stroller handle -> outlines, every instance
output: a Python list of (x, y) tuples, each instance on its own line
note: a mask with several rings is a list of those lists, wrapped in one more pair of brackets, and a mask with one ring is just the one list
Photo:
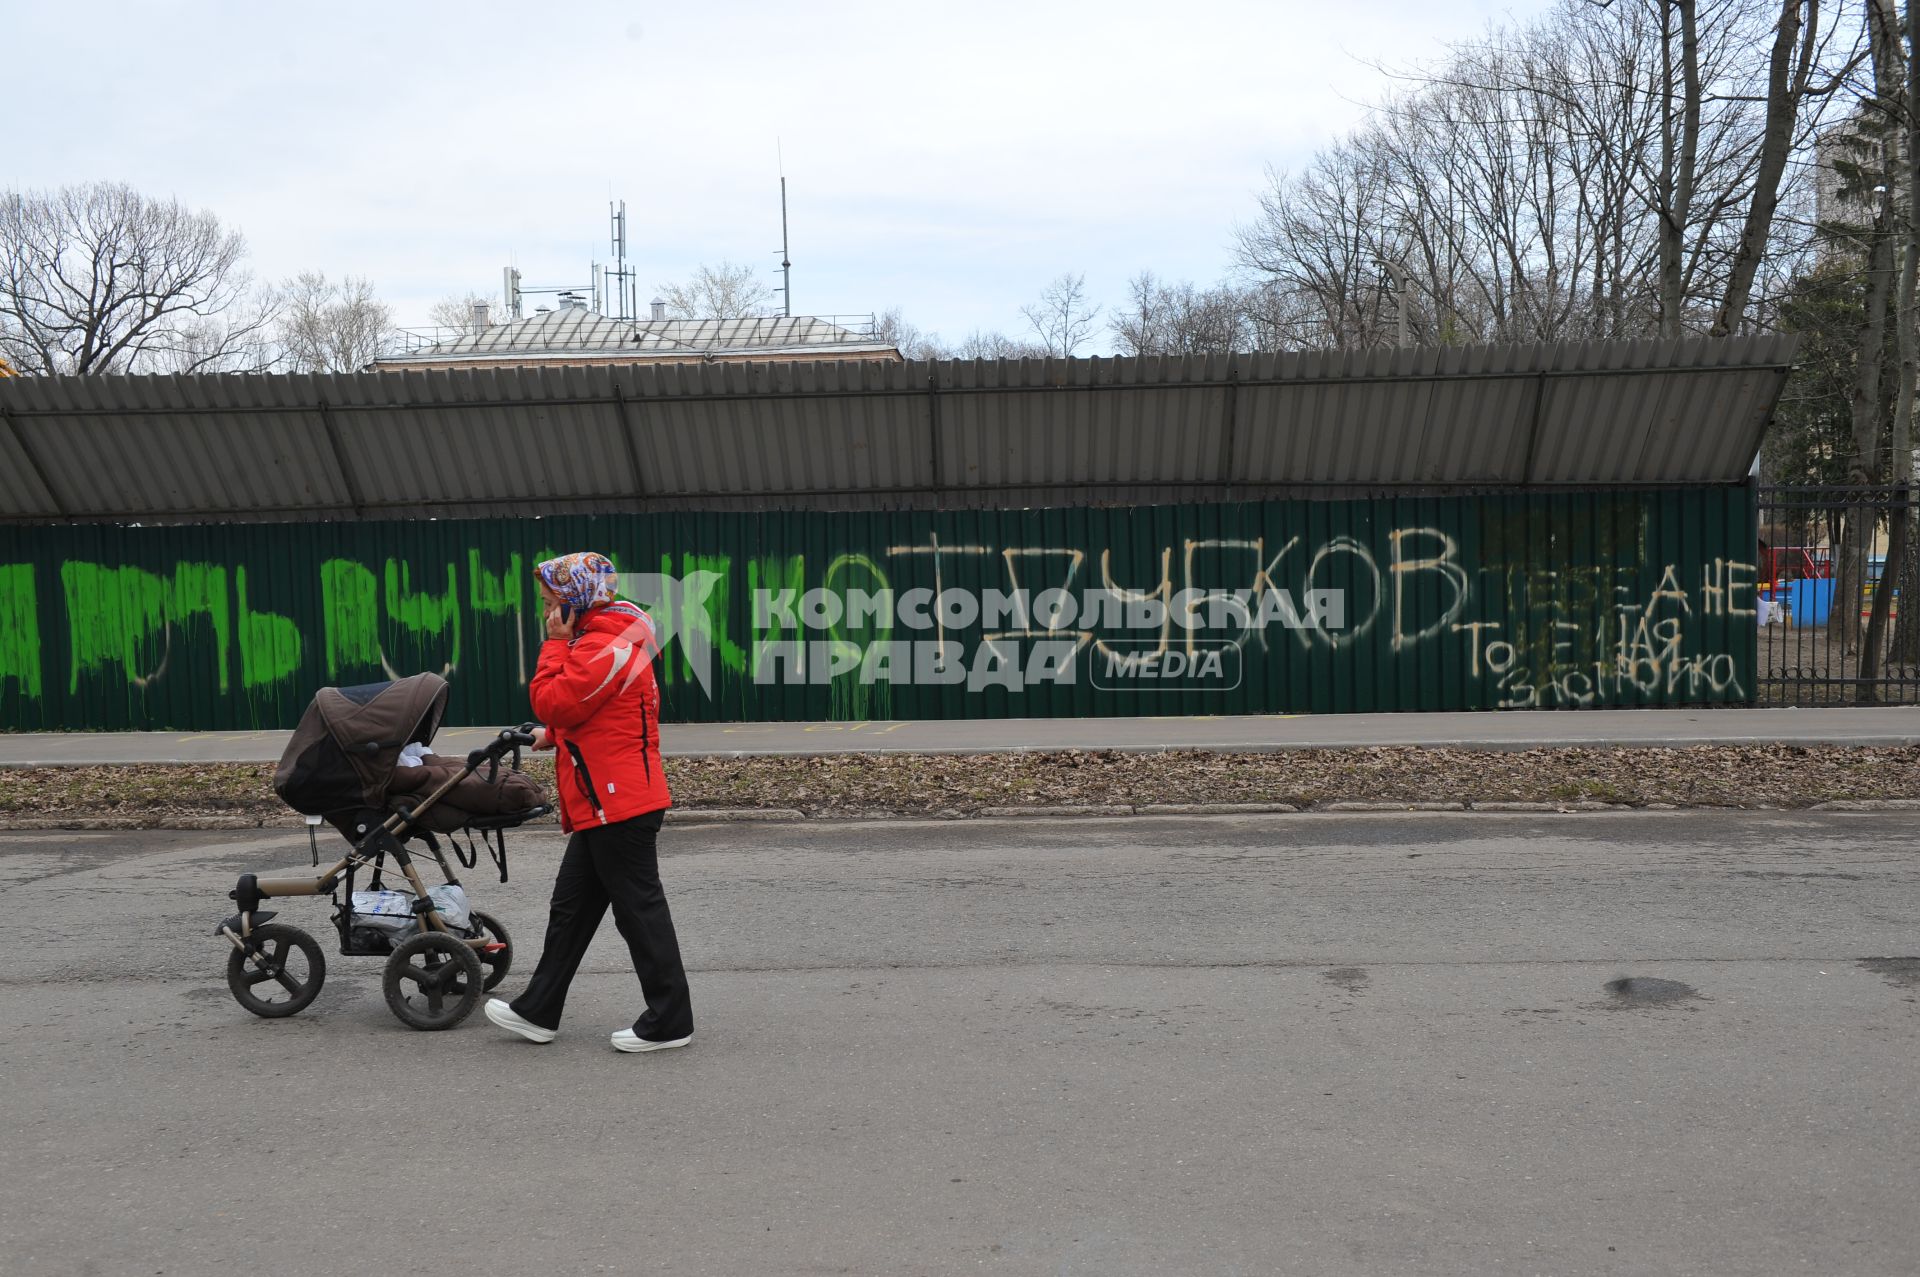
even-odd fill
[(477, 769), (491, 762), (495, 762), (511, 751), (517, 755), (520, 748), (532, 746), (535, 742), (534, 732), (538, 725), (530, 722), (500, 732), (494, 741), (469, 753), (467, 760), (470, 769)]

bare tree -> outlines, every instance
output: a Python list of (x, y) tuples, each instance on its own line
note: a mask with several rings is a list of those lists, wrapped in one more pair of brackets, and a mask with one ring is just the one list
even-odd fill
[[(1858, 654), (1856, 694), (1861, 701), (1877, 700), (1881, 661), (1920, 664), (1920, 631), (1909, 608), (1892, 617), (1892, 591), (1920, 592), (1920, 565), (1914, 556), (1905, 499), (1896, 492), (1913, 478), (1912, 421), (1920, 362), (1920, 314), (1916, 305), (1916, 276), (1920, 271), (1920, 226), (1913, 215), (1920, 190), (1913, 103), (1920, 73), (1891, 0), (1871, 0), (1867, 12), (1872, 60), (1852, 114), (1820, 139), (1820, 264), (1795, 282), (1796, 303), (1784, 317), (1807, 336), (1770, 445), (1790, 458), (1797, 452), (1805, 459), (1785, 472), (1863, 489), (1851, 498), (1837, 498), (1820, 519), (1833, 550), (1835, 603), (1826, 620), (1828, 635), (1843, 652)], [(1881, 526), (1888, 531), (1887, 556), (1878, 587), (1868, 587), (1870, 549)], [(1839, 603), (1872, 595), (1864, 626), (1859, 608)]]
[(1822, 48), (1821, 18), (1818, 0), (1780, 0), (1768, 62), (1764, 118), (1752, 190), (1721, 305), (1710, 332), (1723, 336), (1736, 330), (1744, 319), (1757, 273), (1763, 264), (1781, 200), (1782, 183), (1795, 144), (1803, 140), (1809, 104), (1826, 99), (1838, 88), (1852, 62), (1836, 74), (1816, 79)]
[(394, 332), (390, 309), (376, 299), (371, 282), (363, 278), (347, 277), (335, 284), (320, 272), (305, 272), (284, 284), (282, 306), (276, 334), (288, 372), (351, 372), (363, 368), (384, 353)]
[[(1870, 213), (1871, 224), (1857, 229), (1866, 246), (1866, 301), (1860, 325), (1851, 410), (1853, 454), (1849, 462), (1849, 483), (1863, 486), (1882, 481), (1881, 441), (1894, 414), (1884, 384), (1888, 326), (1896, 289), (1898, 242), (1905, 239), (1899, 226), (1895, 188), (1903, 149), (1900, 125), (1905, 115), (1905, 56), (1901, 39), (1901, 24), (1892, 0), (1868, 0), (1867, 23), (1871, 54), (1872, 89), (1863, 106), (1860, 128), (1849, 144), (1856, 158), (1840, 164), (1850, 201)], [(1861, 678), (1874, 678), (1877, 651), (1862, 649), (1863, 634), (1858, 606), (1879, 509), (1858, 504), (1846, 509), (1836, 557), (1834, 605), (1829, 612), (1829, 633), (1847, 652), (1861, 651)], [(1860, 699), (1875, 700), (1870, 683), (1860, 684)], [(1901, 340), (1895, 350), (1903, 355), (1909, 342)]]
[(678, 318), (697, 319), (721, 319), (765, 316), (769, 313), (773, 289), (758, 278), (752, 268), (723, 262), (717, 266), (701, 265), (687, 282), (680, 284), (661, 284), (657, 294), (666, 304), (669, 313)]
[(1062, 273), (1046, 287), (1037, 301), (1021, 307), (1021, 312), (1038, 336), (1047, 355), (1069, 359), (1087, 341), (1095, 329), (1100, 307), (1088, 303), (1084, 285), (1084, 274)]
[(1315, 327), (1311, 301), (1269, 279), (1238, 289), (1243, 317), (1248, 329), (1251, 349), (1259, 351), (1289, 350), (1316, 345), (1309, 335)]
[(277, 343), (275, 328), (280, 314), (281, 294), (275, 289), (264, 287), (253, 289), (226, 317), (182, 324), (165, 347), (149, 349), (131, 370), (151, 374), (223, 374), (272, 372), (284, 366), (284, 353)]
[(877, 316), (875, 323), (875, 336), (892, 344), (907, 358), (921, 360), (948, 359), (1002, 359), (1047, 357), (1048, 349), (1038, 343), (1009, 337), (1001, 333), (974, 329), (956, 344), (949, 344), (936, 333), (922, 330), (905, 318), (901, 308), (895, 307)]
[(954, 357), (969, 359), (1045, 358), (1051, 353), (1048, 348), (1037, 343), (1012, 338), (998, 332), (991, 332), (975, 329), (966, 336), (953, 351)]
[(892, 345), (908, 359), (929, 360), (953, 357), (953, 352), (941, 339), (938, 333), (923, 330), (906, 319), (901, 308), (895, 307), (879, 315), (875, 321), (875, 337)]
[(83, 374), (168, 369), (190, 372), (220, 369), (259, 335), (272, 316), (257, 300), (242, 264), (246, 249), (240, 233), (225, 228), (210, 212), (194, 212), (174, 200), (152, 200), (122, 183), (91, 183), (48, 192), (0, 191), (0, 353), (24, 373)]
[(1412, 85), (1379, 105), (1368, 122), (1295, 174), (1273, 176), (1254, 220), (1239, 229), (1238, 262), (1303, 328), (1302, 345), (1365, 346), (1396, 341), (1403, 313), (1412, 339), (1423, 342), (1515, 341), (1735, 331), (1770, 313), (1809, 246), (1806, 228), (1780, 215), (1802, 203), (1808, 152), (1823, 106), (1858, 60), (1854, 29), (1808, 0), (1560, 0), (1543, 18), (1456, 46), (1439, 66), (1408, 77)]
[(1170, 319), (1165, 294), (1168, 288), (1149, 271), (1142, 271), (1129, 281), (1126, 305), (1109, 313), (1108, 326), (1121, 355), (1161, 354), (1169, 340)]
[[(1899, 333), (1901, 368), (1891, 451), (1891, 478), (1897, 487), (1888, 550), (1874, 602), (1874, 616), (1869, 626), (1870, 642), (1876, 644), (1892, 601), (1890, 585), (1909, 601), (1920, 597), (1920, 554), (1915, 553), (1920, 531), (1913, 528), (1910, 504), (1916, 477), (1912, 417), (1920, 374), (1920, 314), (1916, 314), (1916, 291), (1920, 286), (1920, 127), (1920, 5), (1908, 3), (1907, 32), (1905, 170), (1907, 206), (1905, 253), (1900, 284)], [(1900, 611), (1888, 660), (1907, 666), (1920, 666), (1920, 607), (1910, 605)]]
[(503, 320), (508, 314), (497, 297), (470, 291), (464, 294), (451, 294), (434, 303), (428, 312), (432, 327), (464, 335), (474, 335)]
[(1268, 293), (1289, 296), (1296, 330), (1287, 344), (1307, 346), (1371, 345), (1383, 339), (1380, 292), (1374, 287), (1381, 255), (1400, 257), (1399, 236), (1389, 217), (1385, 195), (1387, 172), (1364, 139), (1330, 146), (1297, 179), (1276, 171), (1269, 174), (1270, 188), (1260, 198), (1260, 218), (1239, 231), (1238, 259)]
[(1202, 291), (1189, 282), (1169, 284), (1158, 279), (1148, 270), (1130, 280), (1127, 306), (1110, 313), (1108, 325), (1120, 353), (1128, 355), (1215, 354), (1249, 349), (1252, 344), (1247, 299), (1235, 290), (1224, 285)]
[[(1861, 701), (1876, 701), (1894, 591), (1908, 575), (1910, 521), (1906, 487), (1912, 477), (1911, 422), (1920, 364), (1920, 316), (1916, 316), (1916, 290), (1920, 283), (1920, 114), (1920, 8), (1909, 1), (1906, 15), (1908, 42), (1903, 52), (1897, 18), (1890, 5), (1877, 9), (1870, 21), (1886, 20), (1888, 31), (1874, 42), (1876, 55), (1882, 43), (1889, 45), (1891, 69), (1904, 74), (1904, 92), (1883, 153), (1890, 163), (1885, 179), (1888, 235), (1898, 237), (1899, 271), (1892, 314), (1898, 363), (1889, 427), (1888, 478), (1894, 489), (1878, 517), (1888, 525), (1887, 551), (1873, 595), (1862, 647), (1859, 692)], [(1889, 661), (1905, 656), (1898, 643)], [(1904, 216), (1896, 218), (1890, 215), (1902, 203)]]
[[(1686, 301), (1685, 272), (1687, 243), (1692, 223), (1693, 198), (1697, 184), (1703, 94), (1698, 23), (1698, 0), (1658, 0), (1659, 25), (1660, 129), (1659, 165), (1652, 188), (1659, 253), (1660, 336), (1680, 336)], [(1675, 63), (1676, 24), (1679, 46), (1678, 68)]]

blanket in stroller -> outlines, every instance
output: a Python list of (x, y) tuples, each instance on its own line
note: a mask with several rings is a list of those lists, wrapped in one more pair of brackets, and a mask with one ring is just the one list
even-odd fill
[[(538, 784), (524, 773), (504, 766), (490, 777), (490, 769), (484, 768), (462, 779), (447, 795), (420, 817), (420, 826), (436, 832), (456, 832), (471, 825), (524, 812), (542, 804), (546, 797)], [(388, 792), (391, 801), (410, 802), (422, 800), (463, 770), (463, 761), (426, 752), (417, 754), (418, 766), (397, 766), (389, 779)]]

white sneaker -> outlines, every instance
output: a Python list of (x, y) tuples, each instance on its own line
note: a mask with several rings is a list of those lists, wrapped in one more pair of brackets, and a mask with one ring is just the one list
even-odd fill
[(535, 1043), (549, 1043), (557, 1037), (557, 1030), (544, 1028), (529, 1022), (514, 1012), (506, 1001), (496, 998), (487, 1000), (484, 1010), (487, 1018), (497, 1026), (516, 1033)]
[(623, 1029), (611, 1034), (611, 1044), (616, 1050), (624, 1052), (648, 1052), (683, 1047), (692, 1041), (692, 1034), (675, 1040), (655, 1041), (641, 1038), (630, 1029)]

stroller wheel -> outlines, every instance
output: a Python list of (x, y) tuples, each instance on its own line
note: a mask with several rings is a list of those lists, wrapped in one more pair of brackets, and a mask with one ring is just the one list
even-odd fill
[(412, 936), (397, 947), (385, 965), (382, 982), (387, 1004), (397, 1018), (414, 1029), (430, 1031), (452, 1028), (467, 1017), (479, 1001), (484, 971), (474, 950), (457, 937), (441, 932), (429, 932)]
[(291, 925), (270, 923), (255, 927), (250, 935), (255, 948), (251, 956), (236, 949), (229, 954), (227, 976), (229, 988), (237, 1002), (250, 1013), (270, 1019), (291, 1016), (306, 1008), (319, 993), (325, 978), (325, 957), (319, 945), (309, 934)]
[(470, 915), (476, 929), (492, 944), (504, 946), (492, 952), (481, 950), (476, 953), (486, 974), (482, 987), (485, 992), (493, 991), (509, 973), (512, 959), (512, 941), (505, 927), (492, 915), (474, 909)]

